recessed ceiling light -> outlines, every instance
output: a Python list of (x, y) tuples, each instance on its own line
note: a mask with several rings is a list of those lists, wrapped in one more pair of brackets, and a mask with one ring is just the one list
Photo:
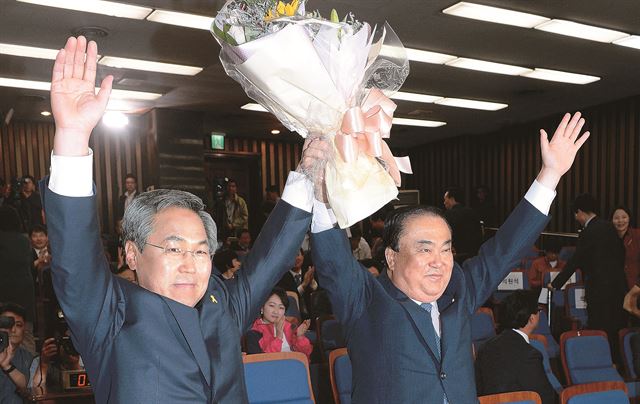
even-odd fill
[(435, 101), (435, 104), (442, 105), (465, 108), (484, 110), (495, 111), (508, 107), (508, 104), (496, 103), (492, 102), (472, 100), (468, 99), (452, 98), (445, 98)]
[(56, 56), (59, 51), (58, 49), (51, 49), (27, 46), (17, 45), (12, 44), (0, 43), (0, 54), (3, 54), (16, 56), (36, 58), (55, 60)]
[(40, 113), (41, 115), (46, 117), (51, 116), (51, 112), (47, 111), (43, 111)]
[(121, 128), (127, 125), (129, 121), (127, 116), (123, 113), (118, 111), (106, 111), (102, 119), (103, 123), (107, 126), (115, 128)]
[(92, 13), (96, 13), (111, 16), (129, 18), (142, 20), (152, 12), (152, 8), (131, 5), (122, 3), (100, 0), (17, 0), (25, 3), (29, 3), (38, 5), (54, 7)]
[[(160, 98), (162, 94), (146, 92), (125, 90), (113, 89), (111, 93), (111, 97), (115, 99), (145, 100), (154, 100)], [(96, 88), (96, 91), (100, 89)]]
[(617, 45), (640, 49), (640, 36), (634, 35), (633, 35), (614, 41), (613, 43)]
[(401, 100), (417, 102), (426, 103), (432, 103), (443, 98), (444, 97), (424, 94), (404, 92), (397, 92), (388, 98), (397, 100)]
[(552, 20), (534, 27), (535, 29), (553, 33), (606, 43), (609, 43), (629, 36), (629, 34), (623, 32), (611, 30), (565, 20), (555, 19)]
[(519, 12), (501, 8), (465, 2), (460, 2), (442, 11), (443, 13), (457, 16), (490, 22), (503, 24), (527, 28), (532, 28), (549, 20), (549, 18), (533, 14)]
[(526, 77), (544, 80), (576, 84), (588, 84), (600, 80), (600, 77), (580, 74), (566, 72), (553, 70), (537, 68), (533, 71), (522, 75)]
[(23, 88), (37, 90), (50, 91), (50, 83), (48, 82), (34, 81), (8, 78), (0, 77), (0, 86), (4, 87)]
[(259, 104), (255, 103), (249, 103), (242, 106), (241, 109), (252, 111), (263, 112), (268, 112), (268, 110), (267, 110)]
[(146, 19), (150, 21), (167, 24), (187, 27), (205, 30), (209, 31), (214, 20), (213, 17), (163, 10), (154, 10)]
[(458, 58), (445, 64), (449, 66), (494, 73), (517, 76), (532, 71), (531, 69), (523, 67), (480, 60), (467, 58)]
[(118, 68), (122, 68), (157, 72), (173, 74), (187, 75), (192, 76), (197, 74), (203, 70), (201, 67), (197, 67), (151, 61), (116, 57), (110, 56), (103, 56), (98, 63), (102, 65)]
[(427, 127), (437, 127), (441, 126), (446, 125), (446, 122), (423, 120), (403, 118), (393, 118), (393, 124), (398, 125), (414, 126)]
[(276, 129), (272, 129), (274, 130), (271, 130), (271, 134), (276, 135), (280, 134), (280, 130)]
[(443, 64), (456, 58), (456, 56), (440, 53), (410, 48), (406, 48), (387, 45), (383, 45), (381, 48), (380, 55), (395, 58), (401, 59), (405, 57), (409, 60), (419, 62), (437, 64)]

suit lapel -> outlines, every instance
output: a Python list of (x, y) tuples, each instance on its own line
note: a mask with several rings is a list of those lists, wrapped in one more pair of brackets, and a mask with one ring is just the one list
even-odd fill
[(442, 358), (446, 357), (448, 347), (453, 346), (457, 346), (460, 335), (459, 317), (457, 314), (457, 306), (454, 304), (457, 298), (455, 293), (458, 289), (460, 280), (457, 276), (462, 274), (457, 263), (452, 270), (452, 276), (448, 285), (445, 291), (438, 301), (438, 309), (440, 313), (441, 335)]
[(161, 296), (171, 311), (184, 337), (187, 342), (196, 361), (206, 381), (211, 385), (211, 380), (210, 363), (209, 358), (201, 330), (199, 318), (197, 309), (189, 307), (164, 296)]

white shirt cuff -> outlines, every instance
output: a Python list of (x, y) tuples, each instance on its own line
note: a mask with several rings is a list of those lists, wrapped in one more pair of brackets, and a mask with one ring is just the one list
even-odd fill
[(304, 174), (293, 171), (289, 173), (289, 174), (281, 199), (293, 206), (307, 212), (311, 212), (313, 207), (314, 192), (312, 183)]
[(549, 213), (550, 207), (556, 195), (556, 191), (549, 188), (543, 185), (536, 180), (534, 181), (525, 195), (525, 199), (533, 205), (537, 209), (542, 213), (546, 215), (550, 214)]
[(52, 153), (51, 158), (51, 165), (49, 183), (48, 187), (53, 192), (59, 195), (70, 197), (85, 197), (93, 195), (93, 177), (92, 173), (93, 165), (93, 152), (90, 148), (88, 156), (57, 156)]
[(318, 201), (314, 197), (313, 206), (313, 214), (311, 226), (311, 233), (317, 233), (333, 228), (337, 221), (333, 212), (325, 203)]

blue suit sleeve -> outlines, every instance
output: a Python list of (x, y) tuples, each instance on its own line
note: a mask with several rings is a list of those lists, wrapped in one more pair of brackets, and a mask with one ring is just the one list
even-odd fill
[(523, 200), (512, 212), (493, 238), (485, 242), (481, 247), (478, 255), (466, 261), (463, 265), (463, 270), (467, 287), (466, 296), (470, 301), (470, 313), (474, 313), (490, 296), (507, 274), (518, 265), (527, 252), (531, 249), (539, 235), (547, 224), (550, 218), (542, 213), (527, 201)]
[(52, 256), (52, 278), (55, 292), (80, 352), (85, 354), (99, 348), (106, 339), (114, 336), (123, 322), (125, 302), (122, 292), (109, 270), (100, 238), (95, 196), (87, 197), (67, 197), (56, 194), (48, 189), (48, 177), (41, 182), (42, 197), (48, 224), (48, 233)]
[(264, 304), (268, 294), (285, 273), (292, 267), (296, 256), (300, 248), (305, 234), (309, 227), (311, 220), (311, 213), (296, 208), (281, 199), (270, 215), (255, 243), (237, 274), (237, 283), (235, 288), (229, 290), (229, 301), (235, 320), (242, 334), (248, 329), (257, 316), (259, 308)]
[(353, 257), (348, 239), (344, 231), (335, 228), (317, 233), (312, 233), (311, 237), (313, 260), (319, 279), (319, 285), (328, 291), (334, 314), (342, 325), (349, 326), (359, 319), (371, 300), (373, 283), (377, 282), (369, 272)]

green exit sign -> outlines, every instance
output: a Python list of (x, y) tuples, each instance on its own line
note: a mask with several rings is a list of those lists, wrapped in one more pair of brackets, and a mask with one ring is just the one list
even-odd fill
[(223, 133), (212, 132), (211, 135), (211, 149), (218, 150), (224, 150), (225, 148), (225, 134)]

